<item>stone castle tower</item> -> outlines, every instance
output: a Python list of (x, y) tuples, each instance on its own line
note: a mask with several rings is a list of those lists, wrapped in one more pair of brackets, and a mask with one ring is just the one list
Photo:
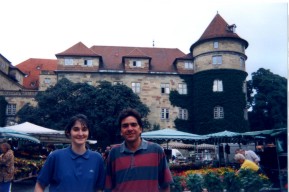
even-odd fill
[(194, 61), (195, 72), (193, 76), (193, 94), (193, 104), (192, 113), (194, 121), (193, 125), (193, 129), (199, 133), (219, 132), (225, 129), (239, 131), (246, 131), (248, 127), (246, 103), (246, 80), (247, 74), (245, 68), (245, 62), (248, 58), (245, 54), (245, 50), (248, 46), (248, 42), (238, 36), (235, 30), (237, 25), (228, 25), (224, 19), (217, 13), (217, 14), (208, 26), (198, 41), (197, 41), (191, 46), (190, 51)]

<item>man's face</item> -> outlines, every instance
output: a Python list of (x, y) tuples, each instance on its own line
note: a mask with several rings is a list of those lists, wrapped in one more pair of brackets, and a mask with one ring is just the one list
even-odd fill
[(132, 116), (129, 116), (127, 117), (121, 121), (121, 135), (125, 140), (126, 142), (133, 143), (139, 141), (141, 133), (142, 133), (142, 128), (138, 123), (136, 118)]

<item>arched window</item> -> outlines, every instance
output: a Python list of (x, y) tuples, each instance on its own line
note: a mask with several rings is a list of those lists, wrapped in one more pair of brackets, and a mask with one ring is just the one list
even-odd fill
[(213, 92), (222, 92), (223, 91), (223, 87), (222, 80), (214, 80), (213, 85)]
[(223, 119), (224, 117), (224, 111), (223, 107), (219, 106), (215, 106), (217, 107), (214, 107), (214, 119)]

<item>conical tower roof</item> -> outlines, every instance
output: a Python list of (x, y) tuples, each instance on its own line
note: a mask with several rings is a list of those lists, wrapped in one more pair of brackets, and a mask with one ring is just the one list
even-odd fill
[(193, 48), (197, 45), (206, 41), (218, 38), (227, 38), (239, 40), (244, 42), (245, 48), (249, 47), (248, 46), (248, 42), (245, 40), (239, 37), (237, 33), (236, 34), (234, 28), (236, 28), (236, 24), (230, 25), (221, 17), (219, 13), (217, 13), (213, 20), (211, 22), (206, 29), (198, 41), (193, 44), (190, 49), (192, 51)]

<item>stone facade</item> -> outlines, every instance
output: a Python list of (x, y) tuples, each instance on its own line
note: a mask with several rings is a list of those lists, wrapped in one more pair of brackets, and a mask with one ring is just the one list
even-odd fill
[[(151, 112), (148, 118), (152, 126), (153, 125), (159, 125), (163, 128), (174, 128), (174, 121), (179, 113), (179, 108), (172, 106), (169, 100), (169, 93), (161, 93), (161, 85), (164, 84), (168, 85), (169, 90), (178, 90), (178, 85), (183, 84), (183, 80), (177, 75), (170, 75), (166, 74), (164, 75), (160, 74), (158, 75), (154, 74), (124, 73), (120, 74), (116, 73), (64, 73), (62, 74), (58, 74), (58, 79), (66, 78), (73, 82), (80, 82), (84, 83), (89, 82), (94, 86), (98, 85), (98, 82), (106, 80), (112, 83), (121, 83), (128, 86), (128, 87), (132, 87), (132, 83), (140, 83), (140, 92), (136, 94), (138, 94), (142, 102), (146, 104), (150, 108)], [(161, 118), (162, 109), (167, 109), (170, 116), (166, 119)]]

